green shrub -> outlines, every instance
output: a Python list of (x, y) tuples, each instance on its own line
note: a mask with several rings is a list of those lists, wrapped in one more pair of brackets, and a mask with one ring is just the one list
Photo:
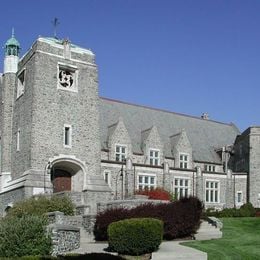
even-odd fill
[(26, 215), (21, 217), (13, 217), (3, 218), (0, 222), (0, 256), (5, 257), (18, 257), (31, 255), (33, 256), (42, 255), (46, 255), (50, 253), (51, 249), (51, 239), (48, 235), (47, 237), (45, 228), (47, 223), (47, 219), (43, 217)]
[(158, 249), (160, 244), (162, 240), (163, 232), (163, 222), (157, 219), (149, 218), (132, 218), (115, 222), (110, 224), (108, 228), (109, 243), (109, 247), (120, 254), (133, 255), (141, 255), (146, 253), (150, 253)]
[(19, 258), (22, 260), (39, 260), (42, 258), (39, 256), (23, 256)]
[(256, 213), (256, 210), (251, 203), (247, 203), (238, 208), (226, 208), (222, 210), (218, 211), (213, 210), (215, 209), (210, 208), (206, 210), (206, 216), (213, 216), (218, 218), (229, 217), (254, 217)]
[(21, 217), (25, 215), (37, 215), (39, 216), (44, 214), (45, 213), (55, 211), (60, 211), (64, 213), (66, 215), (73, 215), (74, 211), (74, 206), (71, 200), (66, 196), (61, 197), (55, 196), (48, 197), (43, 195), (32, 197), (31, 198), (15, 203), (13, 207), (8, 212), (7, 216), (12, 216)]
[(247, 203), (243, 205), (240, 208), (240, 213), (241, 217), (254, 217), (256, 213), (256, 210), (255, 209), (251, 203)]

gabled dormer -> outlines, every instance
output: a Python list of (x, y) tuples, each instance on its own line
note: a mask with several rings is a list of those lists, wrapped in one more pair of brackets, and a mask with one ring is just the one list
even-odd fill
[(152, 126), (152, 127), (141, 132), (142, 150), (144, 154), (144, 163), (147, 164), (158, 166), (162, 164), (164, 156), (164, 147), (159, 134), (158, 130), (156, 126)]
[(189, 140), (185, 130), (184, 129), (179, 133), (175, 135), (171, 136), (170, 137), (171, 143), (171, 147), (172, 155), (174, 156), (175, 160), (175, 166), (176, 168), (187, 169), (191, 169), (193, 160), (192, 155), (192, 147)]
[(107, 141), (109, 152), (109, 160), (118, 161), (124, 161), (126, 158), (131, 157), (132, 153), (132, 145), (130, 137), (127, 129), (124, 123), (122, 118), (120, 117), (118, 121), (114, 124), (108, 127), (108, 136)]

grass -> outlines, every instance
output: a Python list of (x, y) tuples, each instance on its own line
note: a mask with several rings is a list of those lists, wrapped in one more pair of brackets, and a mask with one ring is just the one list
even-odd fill
[(260, 259), (260, 218), (223, 218), (222, 220), (224, 225), (222, 231), (224, 236), (220, 239), (203, 241), (185, 242), (184, 241), (183, 245), (195, 248), (202, 251), (206, 252), (208, 255), (208, 260), (232, 260), (230, 259), (239, 260), (249, 260)]

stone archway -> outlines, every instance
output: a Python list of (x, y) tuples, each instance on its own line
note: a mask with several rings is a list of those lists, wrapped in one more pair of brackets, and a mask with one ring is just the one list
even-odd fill
[(61, 156), (53, 158), (51, 161), (50, 159), (51, 171), (51, 181), (53, 185), (53, 192), (73, 191), (80, 192), (84, 190), (84, 188), (86, 180), (86, 168), (85, 164), (81, 161), (73, 157), (66, 157)]
[(52, 171), (51, 179), (53, 184), (53, 193), (65, 191), (71, 191), (71, 173), (68, 172), (64, 170), (60, 169), (55, 169), (55, 167)]

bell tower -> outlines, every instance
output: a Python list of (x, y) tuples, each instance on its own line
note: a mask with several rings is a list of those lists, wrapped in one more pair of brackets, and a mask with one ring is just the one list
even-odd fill
[(1, 165), (0, 192), (7, 182), (11, 180), (11, 157), (12, 135), (12, 125), (13, 113), (14, 99), (14, 95), (16, 80), (16, 73), (18, 69), (19, 56), (20, 50), (20, 44), (16, 39), (14, 35), (14, 30), (12, 30), (12, 35), (10, 39), (6, 43), (4, 49), (5, 49), (4, 68), (2, 77), (1, 81), (0, 98), (0, 103), (1, 111), (0, 115), (1, 149)]
[(10, 39), (6, 42), (5, 46), (5, 50), (4, 69), (4, 73), (16, 73), (18, 68), (19, 55), (20, 51), (20, 45), (18, 41), (16, 39), (14, 35), (14, 29), (12, 29), (12, 35)]

